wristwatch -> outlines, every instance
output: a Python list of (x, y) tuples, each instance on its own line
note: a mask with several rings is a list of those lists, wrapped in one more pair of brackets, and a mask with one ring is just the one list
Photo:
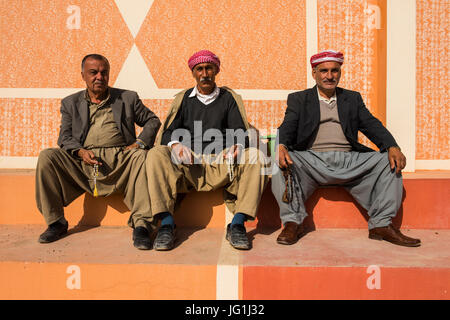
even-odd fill
[(135, 143), (139, 146), (140, 149), (145, 149), (145, 144), (142, 142), (138, 140), (137, 139)]

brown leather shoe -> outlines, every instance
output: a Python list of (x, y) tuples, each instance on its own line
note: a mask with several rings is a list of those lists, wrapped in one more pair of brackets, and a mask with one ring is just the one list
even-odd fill
[(404, 235), (397, 229), (391, 224), (386, 227), (380, 227), (369, 230), (369, 238), (376, 240), (385, 240), (394, 244), (403, 246), (412, 247), (417, 247), (421, 245), (420, 239), (416, 239), (408, 237)]
[(277, 243), (285, 245), (291, 245), (297, 242), (300, 237), (303, 233), (303, 225), (300, 225), (294, 222), (287, 222), (284, 226), (284, 228), (280, 234), (277, 239)]

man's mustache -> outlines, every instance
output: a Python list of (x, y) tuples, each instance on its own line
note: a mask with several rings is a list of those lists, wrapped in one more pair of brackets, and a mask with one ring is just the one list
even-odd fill
[(200, 82), (207, 81), (212, 81), (212, 78), (210, 77), (201, 77), (200, 80)]

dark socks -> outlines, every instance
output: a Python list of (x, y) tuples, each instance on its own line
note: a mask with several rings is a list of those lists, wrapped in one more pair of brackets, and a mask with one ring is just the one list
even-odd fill
[[(174, 225), (174, 220), (172, 215), (168, 212), (164, 212), (157, 215), (158, 217), (161, 221), (161, 226), (166, 225)], [(247, 215), (243, 213), (236, 213), (233, 218), (231, 224), (239, 224), (244, 225), (245, 221), (247, 221)]]
[(157, 215), (160, 220), (161, 218), (161, 226), (165, 225), (169, 225), (174, 226), (174, 220), (172, 215), (168, 212), (164, 212)]
[(231, 225), (238, 224), (244, 225), (245, 221), (247, 221), (247, 215), (243, 213), (236, 213), (233, 218), (231, 224)]

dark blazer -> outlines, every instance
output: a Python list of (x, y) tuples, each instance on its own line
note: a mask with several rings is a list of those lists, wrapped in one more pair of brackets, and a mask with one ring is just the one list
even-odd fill
[[(128, 146), (136, 141), (136, 124), (143, 129), (138, 138), (144, 142), (148, 148), (153, 146), (157, 132), (161, 124), (159, 118), (142, 103), (136, 92), (110, 87), (110, 98), (113, 115), (119, 129)], [(85, 94), (86, 90), (82, 90), (63, 99), (60, 111), (61, 113), (61, 122), (58, 143), (61, 148), (72, 154), (71, 150), (76, 150), (82, 148), (89, 129), (89, 110), (88, 103), (85, 98)]]
[[(338, 111), (339, 117), (343, 131), (353, 150), (360, 152), (374, 151), (358, 142), (358, 130), (367, 136), (382, 152), (393, 146), (398, 146), (394, 138), (378, 119), (374, 117), (366, 107), (360, 93), (344, 89), (337, 87), (336, 91)], [(306, 150), (311, 139), (313, 139), (320, 122), (320, 105), (317, 90), (317, 85), (312, 88), (289, 94), (287, 100), (287, 107), (284, 120), (279, 129), (279, 143), (286, 145), (289, 149), (301, 151)]]

